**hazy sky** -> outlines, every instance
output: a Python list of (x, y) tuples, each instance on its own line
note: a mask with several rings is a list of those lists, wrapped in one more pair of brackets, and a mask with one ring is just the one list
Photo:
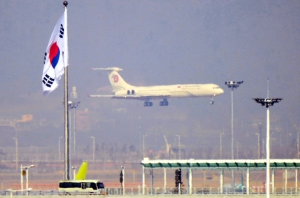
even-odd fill
[[(121, 124), (115, 123), (115, 128), (140, 127), (150, 130), (151, 126), (159, 126), (172, 133), (169, 123), (163, 120), (171, 120), (174, 124), (178, 120), (182, 120), (177, 127), (189, 126), (194, 130), (196, 126), (207, 129), (222, 130), (229, 134), (231, 113), (230, 98), (230, 91), (224, 84), (225, 80), (245, 81), (234, 93), (235, 109), (235, 118), (237, 133), (254, 130), (253, 124), (259, 121), (265, 123), (266, 111), (252, 100), (253, 97), (267, 97), (267, 78), (270, 78), (270, 97), (283, 97), (283, 102), (271, 108), (271, 119), (286, 133), (296, 133), (292, 125), (299, 124), (300, 112), (299, 95), (300, 59), (300, 0), (213, 0), (189, 0), (185, 1), (169, 0), (117, 0), (113, 1), (95, 0), (84, 1), (78, 0), (69, 0), (68, 13), (69, 52), (70, 56), (69, 77), (69, 87), (76, 86), (80, 97), (80, 109), (88, 108), (93, 115), (93, 119), (112, 119), (116, 117), (110, 110), (116, 108), (127, 108), (127, 115), (118, 115)], [(43, 67), (44, 53), (53, 28), (64, 10), (62, 1), (43, 1), (39, 0), (21, 1), (12, 0), (10, 1), (0, 1), (0, 37), (1, 93), (0, 118), (20, 118), (22, 114), (32, 113), (36, 120), (45, 119), (50, 120), (63, 119), (63, 79), (58, 89), (45, 97), (42, 94), (41, 78)], [(91, 71), (90, 67), (110, 67), (117, 66), (124, 69), (121, 74), (128, 83), (135, 85), (146, 85), (188, 83), (216, 83), (226, 90), (224, 94), (215, 98), (215, 105), (209, 105), (210, 98), (190, 99), (169, 99), (170, 107), (158, 107), (158, 101), (154, 101), (154, 108), (143, 108), (143, 101), (115, 101), (89, 98), (85, 95), (107, 92), (109, 85), (106, 73)], [(109, 125), (101, 125), (102, 129), (106, 131), (110, 130)], [(128, 135), (130, 131), (123, 131)]]

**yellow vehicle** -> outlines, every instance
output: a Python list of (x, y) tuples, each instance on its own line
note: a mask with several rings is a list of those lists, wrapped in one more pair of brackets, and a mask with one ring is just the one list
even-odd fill
[(105, 188), (103, 183), (97, 180), (61, 180), (59, 183), (59, 189), (58, 191), (59, 195), (67, 195), (67, 194), (71, 195), (80, 194), (91, 194), (104, 195), (105, 193)]

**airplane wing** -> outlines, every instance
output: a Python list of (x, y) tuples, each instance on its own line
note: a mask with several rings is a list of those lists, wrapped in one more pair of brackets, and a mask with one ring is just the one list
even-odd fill
[(132, 99), (141, 100), (158, 99), (163, 99), (171, 96), (169, 95), (89, 95), (89, 97), (107, 98), (122, 99)]

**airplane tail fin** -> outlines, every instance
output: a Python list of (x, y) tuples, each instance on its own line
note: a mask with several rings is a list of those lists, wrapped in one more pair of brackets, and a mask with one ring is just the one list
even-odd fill
[(130, 88), (134, 86), (132, 86), (126, 82), (125, 81), (118, 72), (118, 71), (122, 71), (122, 69), (117, 67), (111, 67), (107, 68), (92, 68), (92, 70), (97, 70), (108, 71), (108, 77), (111, 85), (113, 89), (113, 92), (117, 92), (117, 91), (130, 89)]
[(86, 178), (86, 176), (88, 168), (88, 162), (82, 162), (82, 163), (78, 172), (75, 177), (75, 180), (85, 180)]

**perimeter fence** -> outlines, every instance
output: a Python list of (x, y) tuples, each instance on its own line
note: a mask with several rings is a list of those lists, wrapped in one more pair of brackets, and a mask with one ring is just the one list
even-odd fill
[[(247, 190), (245, 188), (241, 189), (228, 188), (224, 188), (222, 194), (220, 188), (192, 188), (191, 194), (195, 194), (218, 195), (216, 194), (225, 195), (236, 195), (243, 194), (243, 195), (247, 194)], [(35, 196), (68, 195), (67, 193), (61, 192), (59, 194), (58, 190), (35, 191), (33, 190), (28, 191), (12, 190), (4, 190), (0, 191), (0, 196), (28, 196), (26, 195)], [(179, 193), (177, 188), (169, 188), (163, 189), (165, 188), (154, 187), (156, 188), (145, 188), (144, 194), (147, 195), (171, 194), (189, 194), (188, 188), (181, 188)], [(283, 195), (300, 195), (300, 188), (275, 188), (273, 193), (272, 189), (270, 194)], [(127, 195), (141, 195), (143, 194), (141, 186), (136, 188), (126, 188), (124, 194)], [(104, 194), (109, 195), (123, 195), (122, 188), (106, 188)], [(260, 188), (255, 187), (249, 189), (250, 195), (261, 195), (265, 194), (265, 188)], [(83, 195), (79, 191), (72, 194), (73, 195)], [(94, 194), (89, 194), (92, 195)]]

